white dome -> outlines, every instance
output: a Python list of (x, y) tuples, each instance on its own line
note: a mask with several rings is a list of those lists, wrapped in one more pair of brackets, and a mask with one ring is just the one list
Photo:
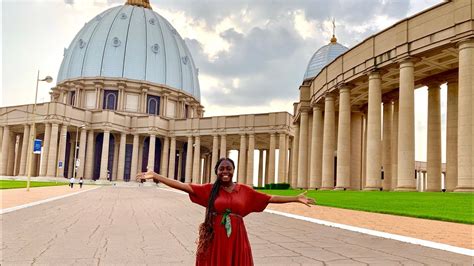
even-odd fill
[(336, 42), (336, 40), (333, 36), (334, 39), (328, 44), (322, 47), (316, 51), (310, 60), (308, 64), (306, 72), (305, 72), (303, 80), (305, 80), (317, 76), (322, 69), (330, 63), (336, 58), (343, 53), (348, 50), (348, 48)]
[(173, 88), (185, 91), (200, 100), (200, 90), (198, 78), (198, 72), (195, 66), (191, 55), (185, 43), (179, 34), (168, 21), (152, 10), (144, 7), (129, 5), (123, 5), (108, 9), (97, 16), (86, 24), (75, 37), (68, 48), (64, 52), (64, 56), (57, 79), (58, 83), (75, 78), (97, 77), (122, 78), (168, 85)]

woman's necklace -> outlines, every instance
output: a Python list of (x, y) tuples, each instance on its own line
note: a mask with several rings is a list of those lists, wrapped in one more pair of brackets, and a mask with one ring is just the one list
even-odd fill
[(235, 186), (235, 183), (232, 182), (230, 185), (226, 186), (222, 185), (223, 188), (228, 192), (232, 192)]

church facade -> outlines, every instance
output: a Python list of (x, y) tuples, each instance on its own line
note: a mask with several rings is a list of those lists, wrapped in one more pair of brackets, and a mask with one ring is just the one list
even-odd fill
[[(391, 27), (368, 38), (350, 49), (339, 44), (335, 37), (312, 56), (299, 91), (299, 101), (294, 104), (294, 115), (284, 112), (242, 115), (204, 117), (204, 107), (200, 103), (200, 90), (197, 70), (189, 50), (177, 31), (144, 0), (128, 0), (125, 4), (108, 9), (86, 23), (65, 51), (58, 77), (57, 86), (51, 89), (51, 102), (32, 105), (0, 107), (0, 135), (1, 147), (0, 176), (26, 176), (30, 164), (33, 176), (48, 178), (82, 177), (87, 180), (134, 182), (137, 173), (152, 169), (170, 178), (196, 183), (212, 182), (215, 177), (213, 167), (218, 158), (227, 156), (230, 150), (238, 150), (237, 181), (258, 186), (271, 183), (289, 183), (295, 188), (441, 191), (442, 178), (447, 191), (472, 191), (474, 167), (474, 39), (474, 4), (468, 0), (447, 1), (397, 23)], [(425, 85), (429, 87), (428, 158), (426, 167), (417, 167), (414, 156), (414, 90)], [(445, 170), (441, 162), (440, 84), (448, 82), (447, 160)], [(42, 141), (42, 151), (27, 163), (30, 134)], [(254, 171), (258, 181), (254, 184)]]

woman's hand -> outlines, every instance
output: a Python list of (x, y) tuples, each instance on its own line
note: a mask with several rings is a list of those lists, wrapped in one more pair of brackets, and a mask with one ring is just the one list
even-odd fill
[(149, 170), (148, 172), (144, 173), (143, 177), (141, 178), (144, 179), (156, 179), (157, 177), (157, 173), (153, 172), (155, 171)]
[(316, 203), (314, 199), (306, 197), (307, 190), (297, 196), (297, 198), (298, 202), (302, 203), (309, 207), (312, 207), (309, 205), (314, 205)]

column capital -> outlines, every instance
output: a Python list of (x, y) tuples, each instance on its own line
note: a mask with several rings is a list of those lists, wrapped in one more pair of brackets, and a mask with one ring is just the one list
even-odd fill
[[(459, 48), (457, 49), (470, 48), (474, 48), (474, 38), (465, 38), (467, 39), (462, 39), (458, 41), (456, 45)], [(462, 46), (464, 47), (461, 47)]]
[(395, 63), (399, 64), (399, 68), (407, 67), (415, 65), (413, 64), (422, 60), (421, 59), (417, 57), (409, 56), (405, 56), (407, 57), (403, 57), (397, 60), (395, 60)]
[(352, 91), (350, 90), (355, 87), (353, 84), (349, 83), (340, 83), (336, 85), (337, 91), (338, 89), (339, 94), (348, 92)]
[(382, 74), (383, 74), (381, 70), (380, 69), (377, 69), (373, 70), (367, 73), (369, 80), (372, 79), (381, 79)]
[(318, 110), (323, 111), (324, 109), (324, 104), (322, 103), (317, 103), (313, 105), (312, 104), (313, 110), (314, 113), (317, 109)]
[(323, 96), (325, 100), (325, 102), (328, 101), (334, 101), (334, 100), (337, 95), (333, 92), (325, 92)]

